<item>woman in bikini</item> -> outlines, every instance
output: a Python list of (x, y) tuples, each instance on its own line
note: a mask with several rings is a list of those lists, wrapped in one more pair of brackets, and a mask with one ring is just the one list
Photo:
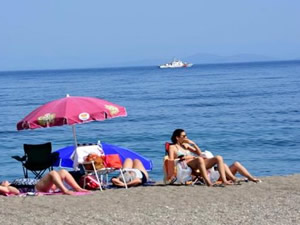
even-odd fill
[[(88, 192), (88, 190), (81, 188), (77, 183), (69, 172), (63, 169), (59, 171), (54, 171), (54, 170), (50, 172), (38, 181), (38, 182), (35, 186), (35, 191), (40, 192), (47, 192), (54, 191), (58, 189), (64, 194), (71, 195), (75, 192), (66, 188), (63, 182), (66, 182), (74, 191), (81, 192)], [(9, 181), (5, 181), (1, 183), (0, 188), (0, 193), (3, 194), (12, 194), (16, 195), (20, 194), (20, 191), (16, 188), (10, 185)]]
[(182, 129), (176, 129), (173, 133), (171, 138), (173, 145), (171, 145), (169, 149), (169, 153), (170, 159), (180, 158), (186, 161), (188, 166), (194, 171), (200, 169), (201, 174), (203, 178), (208, 186), (213, 186), (207, 174), (207, 170), (217, 165), (218, 170), (220, 175), (220, 180), (223, 184), (227, 185), (237, 181), (237, 177), (234, 176), (238, 171), (242, 175), (246, 177), (251, 181), (256, 182), (260, 181), (252, 176), (242, 164), (238, 162), (233, 163), (229, 168), (223, 161), (222, 156), (217, 156), (210, 158), (206, 158), (200, 154), (202, 154), (201, 150), (196, 143), (191, 140), (187, 138), (186, 132)]
[(212, 158), (205, 158), (201, 157), (201, 151), (194, 141), (188, 139), (186, 134), (183, 129), (176, 129), (173, 133), (171, 140), (173, 144), (169, 148), (169, 155), (170, 159), (180, 158), (181, 160), (185, 160), (188, 166), (194, 171), (199, 169), (202, 176), (207, 186), (213, 186), (213, 185), (209, 178), (207, 174), (207, 169), (209, 169), (216, 165), (218, 166), (218, 172), (219, 170), (221, 180), (223, 184), (227, 185), (231, 184), (226, 177), (224, 164), (222, 156), (216, 156)]
[(113, 177), (111, 181), (116, 186), (121, 187), (125, 187), (125, 181), (128, 187), (133, 186), (137, 186), (143, 184), (147, 182), (149, 178), (149, 176), (141, 161), (137, 159), (133, 160), (129, 158), (126, 158), (123, 164), (124, 180), (122, 176), (117, 177)]

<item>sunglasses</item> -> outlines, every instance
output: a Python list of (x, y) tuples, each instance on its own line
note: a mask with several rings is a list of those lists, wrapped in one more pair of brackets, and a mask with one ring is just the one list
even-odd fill
[(181, 135), (183, 136), (179, 136), (185, 138), (188, 136), (186, 135)]

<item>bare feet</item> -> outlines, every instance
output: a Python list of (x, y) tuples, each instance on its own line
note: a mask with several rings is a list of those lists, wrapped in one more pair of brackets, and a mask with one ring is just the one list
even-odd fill
[(63, 192), (64, 194), (69, 195), (76, 195), (76, 192), (89, 192), (91, 191), (81, 188), (78, 188), (74, 189), (74, 191), (70, 190), (68, 190), (65, 192)]
[(63, 194), (70, 195), (74, 195), (76, 194), (72, 191), (70, 190), (65, 191), (67, 192), (63, 192)]
[(206, 185), (209, 187), (213, 187), (213, 184), (210, 182), (206, 182)]
[(80, 187), (78, 188), (74, 188), (75, 191), (80, 192), (91, 192), (88, 190), (84, 189)]
[(233, 185), (233, 182), (227, 181), (226, 182), (222, 182), (222, 184), (227, 185)]
[(78, 192), (89, 192), (91, 191), (81, 188), (75, 190)]
[(255, 178), (252, 178), (248, 180), (255, 182), (256, 183), (263, 182), (259, 179)]

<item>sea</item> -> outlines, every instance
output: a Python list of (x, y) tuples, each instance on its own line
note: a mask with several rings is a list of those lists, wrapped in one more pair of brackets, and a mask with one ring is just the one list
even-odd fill
[(158, 181), (163, 180), (163, 158), (165, 154), (164, 144), (169, 141), (173, 131), (178, 128), (184, 129), (188, 137), (196, 142), (202, 150), (209, 150), (215, 155), (222, 155), (227, 165), (239, 160), (254, 176), (270, 176), (300, 173), (300, 61), (283, 61), (281, 62), (263, 62), (197, 65), (190, 68), (168, 69), (160, 69), (156, 66), (142, 67), (111, 68), (0, 72), (0, 180), (12, 180), (23, 176), (21, 164), (10, 157), (15, 155), (24, 156), (23, 144), (37, 144), (50, 141), (54, 151), (68, 145), (73, 145), (72, 126), (66, 126), (20, 131), (16, 131), (16, 124), (34, 109), (50, 101), (65, 97), (67, 93), (72, 96), (88, 96), (101, 98), (125, 107), (129, 116), (103, 121), (76, 125), (78, 143), (95, 143), (99, 140), (136, 151), (153, 162), (153, 170), (149, 172), (151, 179)]

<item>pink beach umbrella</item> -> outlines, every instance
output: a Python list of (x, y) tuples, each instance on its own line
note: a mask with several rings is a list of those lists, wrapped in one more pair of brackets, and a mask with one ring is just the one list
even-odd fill
[(127, 116), (127, 113), (125, 107), (120, 106), (102, 99), (91, 97), (78, 97), (68, 95), (64, 98), (63, 98), (49, 102), (39, 107), (26, 116), (26, 117), (17, 123), (17, 130), (44, 128), (55, 126), (72, 125), (73, 134), (74, 138), (75, 146), (77, 146), (76, 132), (75, 128), (75, 124), (79, 124), (94, 121), (100, 121), (117, 117)]

